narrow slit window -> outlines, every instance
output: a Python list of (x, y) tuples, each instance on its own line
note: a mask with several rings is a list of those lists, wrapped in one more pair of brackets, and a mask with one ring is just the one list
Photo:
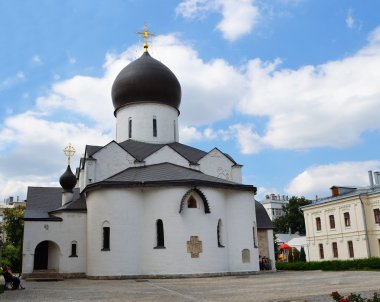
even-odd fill
[(132, 138), (132, 120), (133, 119), (129, 118), (128, 125), (128, 138)]
[(156, 117), (153, 117), (153, 137), (157, 137), (157, 121)]
[(173, 121), (173, 125), (174, 135), (174, 141), (176, 141), (177, 132), (176, 129), (176, 121)]
[(103, 245), (102, 249), (103, 251), (107, 251), (110, 250), (110, 227), (103, 227)]
[(74, 240), (71, 244), (71, 253), (69, 257), (78, 257), (77, 254), (77, 244)]
[(224, 245), (222, 243), (222, 220), (220, 219), (218, 220), (217, 231), (217, 239), (218, 247), (223, 248), (224, 248)]
[(156, 221), (157, 243), (156, 248), (165, 248), (164, 239), (164, 232), (163, 223), (161, 219), (159, 219)]

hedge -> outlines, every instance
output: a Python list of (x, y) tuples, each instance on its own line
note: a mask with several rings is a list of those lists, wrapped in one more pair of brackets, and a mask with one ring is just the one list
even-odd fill
[(277, 270), (316, 270), (333, 271), (356, 270), (380, 270), (380, 258), (376, 257), (371, 258), (350, 260), (342, 260), (322, 261), (318, 262), (314, 261), (310, 262), (295, 262), (291, 263), (285, 262), (276, 262), (276, 266)]

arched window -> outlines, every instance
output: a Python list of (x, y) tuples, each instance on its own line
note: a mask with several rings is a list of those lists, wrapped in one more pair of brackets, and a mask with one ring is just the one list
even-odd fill
[(192, 196), (190, 196), (187, 202), (188, 208), (197, 208), (197, 203), (196, 199)]
[(254, 246), (255, 248), (259, 247), (257, 245), (257, 238), (256, 229), (254, 225), (252, 230), (253, 232), (253, 240)]
[(77, 254), (77, 243), (76, 241), (72, 241), (71, 244), (71, 253), (69, 257), (78, 257)]
[(110, 249), (110, 226), (108, 222), (107, 221), (103, 223), (102, 228), (102, 251), (109, 251)]
[(128, 138), (132, 138), (132, 118), (129, 118), (128, 123)]
[(157, 137), (157, 121), (156, 116), (153, 116), (153, 137)]
[(245, 263), (250, 263), (250, 250), (248, 249), (243, 249), (242, 252), (242, 262)]
[(164, 232), (163, 223), (161, 219), (158, 219), (156, 222), (156, 228), (157, 240), (157, 244), (155, 248), (165, 248), (164, 239)]
[(224, 245), (222, 243), (222, 220), (220, 219), (218, 220), (217, 231), (217, 237), (218, 247), (223, 248), (224, 248)]

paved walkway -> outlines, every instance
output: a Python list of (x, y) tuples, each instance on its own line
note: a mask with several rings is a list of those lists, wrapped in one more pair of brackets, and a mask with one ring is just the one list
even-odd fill
[(73, 301), (105, 301), (109, 302), (130, 301), (245, 301), (265, 302), (270, 301), (293, 301), (322, 302), (334, 301), (328, 296), (331, 292), (337, 290), (342, 293), (359, 292), (366, 294), (371, 294), (375, 291), (380, 292), (380, 272), (361, 271), (357, 272), (331, 272), (309, 271), (307, 272), (282, 272), (236, 277), (195, 278), (173, 279), (127, 280), (98, 280), (74, 279), (57, 282), (31, 282), (25, 281), (26, 290), (8, 291), (0, 295), (0, 301), (40, 302)]

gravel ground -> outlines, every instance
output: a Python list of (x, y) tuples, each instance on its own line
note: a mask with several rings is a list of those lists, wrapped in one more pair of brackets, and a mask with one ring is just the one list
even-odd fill
[(44, 302), (73, 301), (105, 301), (109, 302), (130, 301), (239, 301), (272, 302), (306, 301), (310, 302), (333, 301), (329, 294), (333, 291), (338, 291), (343, 294), (347, 294), (351, 292), (362, 293), (370, 297), (376, 291), (380, 292), (380, 272), (367, 271), (351, 272), (336, 272), (306, 271), (304, 272), (285, 272), (269, 273), (239, 277), (192, 278), (172, 279), (126, 280), (101, 280), (73, 279), (56, 282), (23, 282), (27, 290), (7, 291), (0, 295), (0, 301)]

